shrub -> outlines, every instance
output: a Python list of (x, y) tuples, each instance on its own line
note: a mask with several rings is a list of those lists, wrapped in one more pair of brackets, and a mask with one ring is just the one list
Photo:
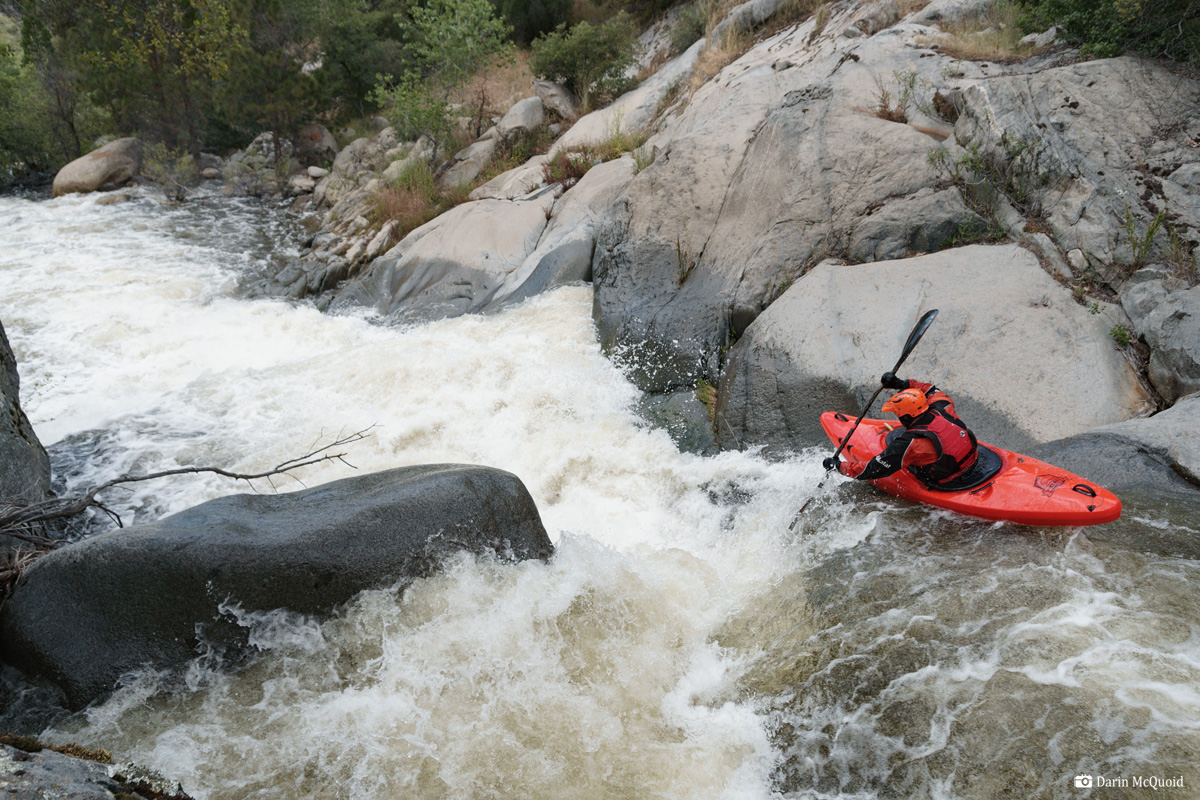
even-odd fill
[(436, 186), (434, 175), (428, 163), (420, 160), (407, 166), (401, 173), (395, 184), (385, 187), (373, 195), (370, 221), (375, 225), (382, 225), (392, 219), (398, 223), (397, 235), (401, 238), (453, 205), (444, 201)]
[(535, 38), (567, 22), (571, 12), (572, 0), (492, 0), (497, 12), (512, 29), (514, 41), (521, 45), (529, 45)]
[(537, 76), (562, 83), (579, 98), (584, 108), (591, 107), (594, 98), (613, 98), (628, 84), (624, 74), (635, 62), (636, 33), (631, 18), (623, 12), (599, 26), (582, 21), (569, 29), (562, 24), (553, 32), (533, 41), (530, 67)]
[(142, 173), (161, 188), (167, 197), (177, 202), (181, 202), (187, 197), (188, 191), (199, 183), (199, 171), (195, 162), (191, 155), (181, 150), (173, 150), (160, 142), (145, 148), (142, 163)]
[(1104, 57), (1115, 56), (1128, 49), (1152, 55), (1200, 65), (1200, 6), (1193, 0), (1028, 0), (1029, 9), (1018, 21), (1025, 31), (1043, 30), (1052, 25), (1059, 25), (1070, 38), (1079, 43), (1083, 54)]

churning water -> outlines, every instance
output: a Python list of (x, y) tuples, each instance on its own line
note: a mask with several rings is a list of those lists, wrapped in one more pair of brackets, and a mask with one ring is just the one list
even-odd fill
[[(24, 408), (72, 486), (88, 485), (125, 472), (208, 464), (244, 472), (263, 470), (344, 433), (375, 426), (347, 457), (361, 472), (432, 462), (469, 462), (509, 469), (527, 483), (558, 551), (550, 561), (512, 565), (464, 556), (408, 588), (366, 591), (331, 620), (229, 609), (249, 630), (260, 657), (233, 675), (202, 653), (182, 680), (139, 674), (105, 703), (57, 720), (43, 736), (104, 747), (170, 774), (201, 798), (452, 798), (1079, 797), (1074, 775), (1118, 782), (1103, 797), (1192, 796), (1200, 792), (1200, 570), (1196, 516), (1151, 504), (1129, 506), (1124, 521), (1085, 533), (978, 523), (882, 497), (863, 485), (836, 488), (790, 533), (787, 523), (822, 475), (817, 452), (771, 462), (752, 453), (690, 455), (638, 417), (639, 394), (596, 344), (588, 287), (568, 287), (501, 313), (396, 329), (362, 316), (324, 316), (308, 306), (239, 297), (238, 282), (295, 253), (295, 222), (280, 210), (213, 197), (173, 208), (148, 195), (111, 207), (79, 195), (46, 202), (0, 197), (0, 314), (20, 363)], [(152, 519), (245, 487), (211, 475), (142, 484), (108, 499), (127, 521)], [(345, 464), (326, 463), (297, 475), (309, 486), (354, 474)], [(1186, 788), (1151, 791), (1141, 782), (1181, 777)]]

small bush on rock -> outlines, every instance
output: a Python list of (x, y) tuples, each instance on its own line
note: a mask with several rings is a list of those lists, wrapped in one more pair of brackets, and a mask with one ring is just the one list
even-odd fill
[(619, 94), (628, 84), (625, 74), (635, 61), (636, 30), (630, 17), (624, 11), (601, 25), (593, 25), (584, 21), (569, 29), (564, 25), (533, 42), (530, 66), (536, 76), (562, 83), (579, 98), (584, 108), (591, 107), (595, 100), (610, 99)]

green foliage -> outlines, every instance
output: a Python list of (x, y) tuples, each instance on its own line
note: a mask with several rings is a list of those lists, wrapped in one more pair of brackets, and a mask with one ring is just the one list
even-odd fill
[(1151, 250), (1155, 236), (1159, 233), (1164, 223), (1166, 212), (1165, 207), (1158, 212), (1144, 231), (1140, 231), (1138, 223), (1127, 203), (1125, 204), (1124, 225), (1130, 243), (1133, 267), (1140, 267), (1145, 265)]
[(1125, 324), (1116, 324), (1110, 330), (1110, 335), (1119, 347), (1127, 347), (1133, 342), (1133, 336)]
[(427, 5), (413, 7), (408, 18), (398, 18), (400, 32), (414, 56), (421, 76), (438, 90), (448, 94), (449, 90), (462, 84), (472, 74), (506, 49), (510, 30), (503, 21), (495, 17), (494, 10), (487, 0), (429, 0)]
[(694, 0), (681, 10), (671, 31), (671, 52), (676, 55), (680, 54), (706, 34), (709, 20), (718, 6), (716, 0)]
[(533, 42), (530, 65), (535, 75), (565, 84), (580, 100), (584, 107), (591, 107), (594, 98), (615, 96), (628, 84), (625, 74), (635, 61), (636, 32), (631, 18), (623, 12), (604, 23), (596, 26), (583, 21), (568, 30), (565, 25)]
[(946, 148), (939, 147), (931, 151), (927, 157), (929, 164), (945, 174), (962, 192), (965, 201), (988, 222), (986, 228), (976, 231), (960, 231), (953, 241), (958, 244), (974, 241), (994, 241), (1004, 236), (998, 217), (1001, 197), (1005, 197), (1026, 216), (1039, 217), (1041, 212), (1040, 199), (1041, 191), (1053, 183), (1052, 173), (1040, 169), (1040, 152), (1034, 142), (1021, 137), (1001, 137), (999, 151), (983, 152), (977, 143), (972, 142), (958, 158), (952, 158)]
[(568, 21), (572, 7), (572, 0), (492, 0), (497, 12), (512, 29), (514, 42), (526, 46), (539, 36), (554, 29)]
[(186, 199), (189, 189), (195, 187), (199, 182), (199, 171), (195, 161), (190, 154), (180, 150), (172, 150), (162, 143), (158, 143), (144, 148), (142, 162), (142, 174), (158, 185), (167, 197), (177, 202), (181, 202)]
[(453, 127), (450, 115), (449, 95), (473, 73), (507, 50), (508, 27), (496, 17), (488, 0), (430, 0), (428, 6), (411, 8), (410, 16), (398, 18), (401, 35), (408, 43), (416, 64), (396, 80), (389, 75), (379, 75), (373, 97), (402, 135), (409, 139), (425, 135), (435, 143), (435, 150), (445, 142)]
[(1079, 43), (1084, 54), (1100, 57), (1115, 56), (1126, 50), (1133, 50), (1154, 56), (1200, 65), (1200, 5), (1193, 0), (1027, 0), (1028, 9), (1021, 19), (1021, 27), (1027, 31), (1043, 30), (1051, 25), (1061, 26), (1070, 38)]
[(27, 39), (14, 20), (0, 13), (0, 183), (26, 175), (52, 169), (82, 154), (81, 140), (89, 141), (101, 133), (104, 119), (94, 106), (76, 95), (61, 63), (44, 47), (45, 37)]

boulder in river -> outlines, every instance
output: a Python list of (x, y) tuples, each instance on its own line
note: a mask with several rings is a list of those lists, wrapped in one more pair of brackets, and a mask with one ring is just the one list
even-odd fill
[(718, 394), (718, 434), (724, 447), (768, 443), (790, 450), (828, 442), (817, 421), (822, 410), (857, 411), (879, 385), (879, 376), (893, 365), (916, 318), (933, 307), (941, 314), (902, 368), (901, 375), (933, 382), (953, 396), (959, 413), (980, 439), (1010, 449), (1020, 449), (1147, 413), (1154, 408), (1129, 361), (1118, 350), (1109, 333), (1110, 323), (1079, 305), (1068, 291), (1043, 271), (1034, 255), (1018, 245), (976, 245), (914, 258), (856, 266), (825, 261), (795, 283), (749, 327), (732, 351)]
[(374, 307), (381, 313), (403, 322), (417, 322), (457, 316), (481, 310), (508, 276), (521, 265), (538, 244), (555, 201), (550, 195), (526, 201), (482, 200), (461, 204), (407, 235), (400, 243), (371, 263), (369, 267), (339, 290), (331, 307), (336, 309), (364, 305)]
[(53, 182), (52, 193), (55, 198), (70, 193), (89, 193), (109, 187), (118, 187), (137, 175), (141, 167), (142, 146), (139, 140), (128, 137), (113, 141), (69, 163), (58, 172)]
[(362, 590), (389, 586), (432, 573), (443, 558), (456, 552), (495, 553), (511, 559), (549, 558), (553, 550), (531, 496), (517, 476), (495, 469), (462, 464), (407, 467), (344, 480), (285, 495), (234, 495), (213, 500), (157, 522), (102, 534), (50, 553), (26, 570), (0, 618), (0, 643), (4, 659), (29, 673), (46, 677), (63, 688), (71, 705), (78, 708), (112, 691), (123, 674), (145, 667), (159, 669), (179, 667), (197, 656), (202, 643), (237, 651), (245, 634), (226, 611), (232, 605), (249, 612), (283, 608), (304, 614), (327, 614)]
[(18, 499), (35, 502), (44, 500), (49, 493), (50, 479), (50, 463), (47, 453), (37, 437), (19, 402), (19, 377), (16, 361), (3, 327), (0, 322), (0, 499)]

